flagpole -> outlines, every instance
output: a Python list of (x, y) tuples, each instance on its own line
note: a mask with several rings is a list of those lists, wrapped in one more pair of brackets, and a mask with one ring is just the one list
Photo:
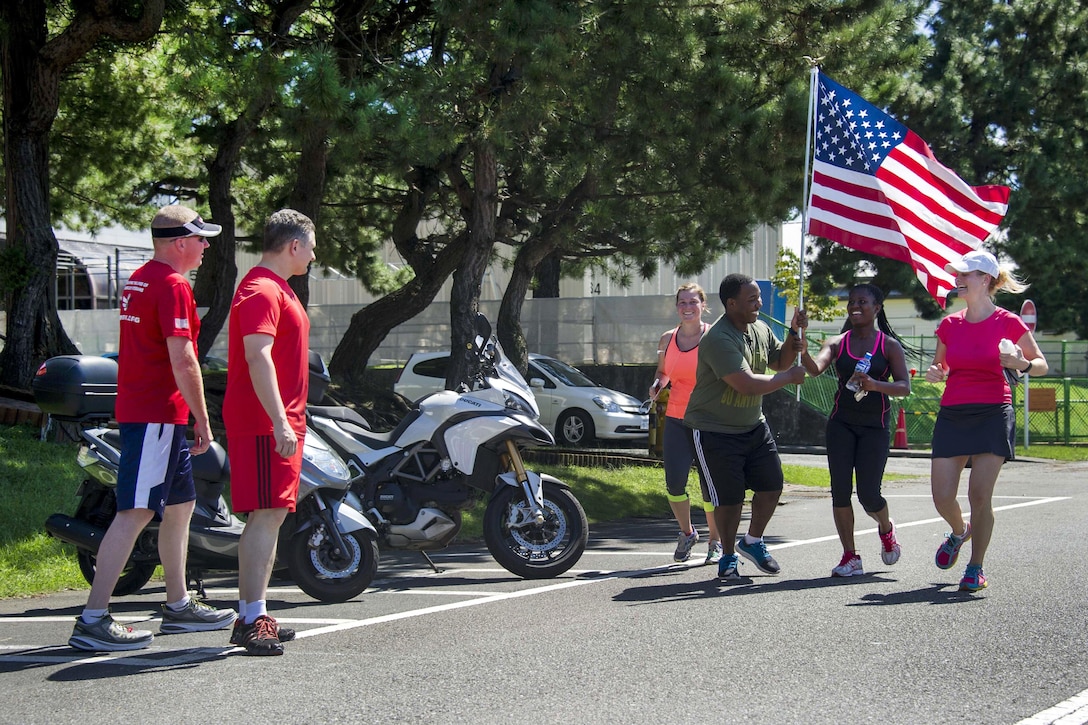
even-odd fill
[[(806, 132), (804, 165), (801, 240), (799, 263), (798, 309), (804, 309), (804, 277), (806, 245), (808, 237), (809, 221), (810, 184), (811, 180), (810, 167), (813, 154), (812, 141), (815, 118), (816, 100), (818, 85), (819, 62), (823, 59), (804, 56), (810, 65), (810, 88)], [(801, 388), (797, 385), (796, 398), (799, 403), (801, 396)], [(807, 345), (807, 335), (803, 335), (802, 339)], [(797, 361), (800, 365), (800, 354)]]
[(809, 228), (809, 213), (811, 170), (811, 162), (813, 154), (812, 141), (815, 117), (816, 100), (820, 58), (804, 57), (810, 64), (810, 88), (806, 132), (804, 167), (801, 242), (799, 272), (799, 284), (798, 307), (803, 309), (804, 301), (804, 274), (806, 245)]

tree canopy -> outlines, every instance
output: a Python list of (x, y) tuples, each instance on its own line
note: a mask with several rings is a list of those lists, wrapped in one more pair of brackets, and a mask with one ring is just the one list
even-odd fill
[[(514, 271), (497, 327), (505, 346), (520, 355), (520, 308), (542, 264), (575, 275), (591, 264), (621, 278), (651, 274), (663, 263), (694, 274), (722, 252), (746, 244), (754, 224), (786, 219), (801, 202), (808, 57), (822, 57), (829, 73), (908, 110), (941, 54), (942, 32), (917, 33), (918, 3), (889, 0), (786, 0), (647, 3), (610, 0), (233, 0), (167, 4), (154, 30), (140, 37), (102, 34), (57, 81), (56, 113), (45, 131), (50, 164), (34, 172), (49, 201), (44, 222), (92, 227), (115, 222), (142, 229), (153, 204), (176, 200), (195, 205), (226, 229), (196, 277), (197, 301), (209, 307), (200, 344), (205, 353), (222, 324), (235, 281), (234, 251), (274, 208), (293, 205), (318, 221), (318, 261), (352, 272), (382, 298), (358, 312), (330, 364), (341, 380), (357, 375), (389, 329), (424, 309), (452, 275), (454, 347), (468, 338), (484, 264), (501, 255)], [(62, 33), (73, 12), (66, 4), (35, 1), (34, 30), (43, 42)], [(379, 250), (389, 242), (407, 264), (397, 272), (383, 266)], [(48, 241), (9, 234), (9, 250), (47, 249)], [(13, 219), (12, 156), (6, 156), (6, 215)], [(4, 86), (27, 71), (4, 53)], [(61, 341), (36, 341), (37, 357), (68, 351)], [(11, 136), (20, 118), (5, 107), (5, 130)], [(9, 346), (13, 322), (25, 315), (9, 306)], [(100, 2), (96, 8), (139, 4)]]
[[(924, 62), (891, 85), (871, 85), (863, 74), (839, 79), (871, 93), (870, 99), (886, 103), (895, 116), (928, 142), (938, 159), (971, 184), (1003, 184), (1012, 187), (1009, 210), (999, 233), (987, 244), (1011, 262), (1036, 291), (1046, 289), (1046, 298), (1036, 301), (1040, 309), (1040, 330), (1088, 335), (1088, 240), (1084, 231), (1086, 206), (1088, 124), (1084, 112), (1088, 102), (1088, 42), (1082, 30), (1088, 18), (1088, 4), (1080, 0), (1028, 0), (1012, 3), (991, 0), (933, 3), (921, 36), (930, 48)], [(824, 288), (851, 282), (862, 260), (877, 269), (877, 283), (886, 290), (895, 289), (909, 293), (924, 317), (931, 319), (942, 314), (905, 265), (869, 257), (818, 241), (818, 257), (813, 267), (814, 283)], [(1019, 298), (998, 301), (1018, 310)]]

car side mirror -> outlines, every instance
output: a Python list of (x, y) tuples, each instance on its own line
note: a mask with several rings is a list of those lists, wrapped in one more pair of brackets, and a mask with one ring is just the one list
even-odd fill
[(538, 388), (543, 389), (545, 385), (545, 381), (540, 378), (532, 378), (529, 382), (530, 388)]

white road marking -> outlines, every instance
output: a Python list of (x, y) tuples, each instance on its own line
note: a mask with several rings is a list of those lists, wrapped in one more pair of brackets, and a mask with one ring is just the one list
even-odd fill
[[(1071, 497), (1058, 497), (1038, 498), (998, 496), (994, 496), (994, 499), (1003, 498), (1026, 499), (1018, 503), (994, 507), (994, 513), (1019, 508), (1067, 500)], [(774, 550), (809, 544), (820, 543), (828, 541), (837, 541), (839, 536), (835, 535), (768, 545), (768, 550)], [(943, 523), (944, 519), (940, 517), (932, 518), (902, 523), (896, 522), (895, 527), (899, 529), (936, 523)], [(855, 536), (877, 533), (879, 528), (871, 528), (855, 531)], [(963, 515), (966, 520), (970, 518), (970, 513), (965, 511)]]
[(1017, 725), (1082, 725), (1088, 722), (1088, 689), (1055, 706), (1030, 717), (1020, 721)]
[[(586, 578), (561, 582), (510, 592), (493, 593), (483, 592), (471, 599), (364, 619), (277, 619), (286, 624), (318, 624), (318, 627), (298, 632), (295, 639), (301, 639), (476, 606), (553, 592), (621, 578), (631, 578), (665, 570), (701, 567), (703, 562), (669, 563), (637, 570), (610, 571), (598, 570), (580, 570)], [(170, 667), (220, 657), (241, 650), (236, 647), (202, 647), (173, 650), (178, 655), (163, 659), (161, 653), (173, 651), (153, 646), (147, 649), (118, 653), (82, 653), (62, 646), (18, 645), (0, 645), (0, 651), (15, 651), (19, 654), (0, 654), (0, 662), (59, 664), (109, 664), (151, 668)], [(0, 617), (0, 625), (23, 623), (72, 623), (73, 616), (24, 617), (8, 615)], [(1049, 713), (1075, 701), (1075, 711), (1071, 705), (1065, 708), (1063, 717), (1074, 717), (1082, 711), (1088, 718), (1088, 690), (1045, 713)], [(1070, 497), (1031, 498), (994, 496), (998, 498), (1024, 499), (1020, 502), (994, 508), (995, 512), (1065, 500)], [(767, 548), (777, 549), (836, 540), (837, 535), (775, 544)], [(161, 619), (157, 616), (119, 615), (115, 619), (125, 622), (153, 622)], [(506, 569), (465, 568), (443, 571), (444, 576), (456, 572), (491, 573), (506, 572)], [(898, 529), (944, 521), (940, 517), (895, 524)], [(1084, 723), (1088, 720), (1044, 720), (1030, 723)], [(587, 551), (586, 554), (624, 554), (630, 556), (631, 552), (599, 552)], [(268, 590), (280, 592), (298, 592), (293, 588), (284, 587)], [(235, 588), (207, 590), (216, 593), (237, 592)], [(859, 532), (859, 534), (876, 533), (875, 528)], [(401, 590), (390, 593), (415, 593)]]

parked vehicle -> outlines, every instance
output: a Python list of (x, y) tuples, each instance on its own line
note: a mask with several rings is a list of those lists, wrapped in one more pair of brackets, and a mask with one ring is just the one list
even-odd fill
[[(559, 444), (571, 446), (588, 445), (596, 439), (619, 440), (636, 440), (648, 436), (648, 414), (641, 401), (629, 395), (602, 387), (590, 379), (580, 370), (552, 357), (531, 353), (529, 357), (529, 384), (539, 410), (541, 424), (551, 430)], [(449, 361), (449, 352), (413, 353), (394, 385), (394, 391), (412, 400), (443, 389)]]
[[(344, 602), (358, 595), (373, 581), (378, 564), (377, 534), (351, 487), (353, 482), (347, 465), (320, 437), (309, 430), (304, 440), (303, 463), (296, 511), (288, 516), (280, 530), (277, 570), (285, 572), (306, 594), (325, 602)], [(80, 571), (89, 584), (93, 582), (98, 548), (116, 512), (116, 485), (120, 454), (120, 432), (103, 424), (112, 417), (116, 386), (117, 364), (108, 358), (89, 356), (59, 356), (44, 362), (32, 385), (39, 407), (57, 420), (81, 423), (81, 444), (76, 461), (89, 474), (77, 491), (79, 502), (74, 515), (55, 513), (46, 520), (45, 529), (53, 536), (76, 547)], [(230, 510), (222, 492), (229, 481), (229, 462), (223, 446), (213, 441), (208, 452), (191, 458), (197, 498), (190, 526), (187, 577), (203, 595), (203, 576), (210, 570), (238, 570), (238, 546), (244, 525)], [(113, 593), (123, 596), (137, 592), (149, 581), (158, 563), (158, 522), (152, 522), (141, 533)]]
[(526, 381), (506, 359), (485, 318), (479, 319), (477, 344), (469, 351), (471, 372), (460, 392), (442, 390), (423, 397), (395, 429), (382, 433), (371, 431), (367, 421), (349, 408), (308, 406), (309, 423), (361, 474), (353, 486), (379, 533), (380, 546), (425, 552), (447, 546), (461, 529), (463, 511), (486, 499), (483, 526), (486, 545), (500, 565), (523, 578), (549, 578), (565, 572), (579, 560), (588, 542), (588, 525), (584, 510), (567, 485), (555, 478), (525, 469), (521, 447), (555, 444), (551, 433), (538, 422), (538, 409)]

